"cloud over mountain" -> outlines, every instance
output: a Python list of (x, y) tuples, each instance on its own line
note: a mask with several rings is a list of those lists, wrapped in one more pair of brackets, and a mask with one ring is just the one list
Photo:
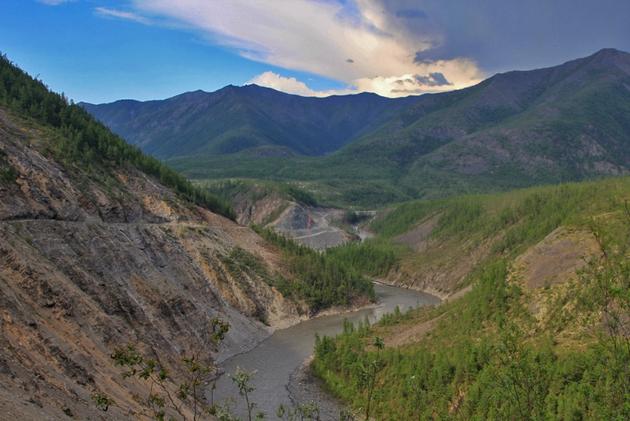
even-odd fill
[[(276, 67), (253, 78), (260, 84), (305, 95), (320, 96), (325, 94), (369, 91), (391, 97), (458, 89), (475, 84), (490, 74), (515, 68), (524, 69), (543, 66), (607, 46), (622, 47), (630, 37), (630, 27), (627, 23), (630, 3), (624, 0), (578, 1), (572, 0), (513, 2), (486, 0), (479, 2), (431, 0), (285, 0), (263, 1), (237, 0), (131, 0), (122, 10), (108, 8), (101, 15), (145, 23), (160, 24), (169, 29), (192, 32), (211, 44), (221, 46), (247, 59)], [(303, 72), (338, 82), (339, 91), (317, 91), (293, 75), (289, 79), (282, 69), (292, 72)]]
[[(418, 10), (410, 8), (402, 9), (395, 13), (384, 12), (379, 0), (359, 0), (354, 3), (341, 3), (333, 1), (281, 0), (270, 2), (257, 2), (238, 0), (208, 2), (203, 0), (134, 0), (133, 5), (135, 11), (149, 17), (164, 19), (177, 27), (190, 29), (201, 34), (208, 40), (234, 50), (243, 57), (287, 69), (312, 73), (345, 83), (349, 87), (338, 92), (369, 91), (389, 96), (401, 95), (399, 80), (407, 79), (409, 75), (419, 75), (429, 81), (433, 73), (441, 73), (451, 84), (417, 83), (413, 93), (439, 91), (441, 87), (451, 89), (464, 87), (478, 82), (483, 76), (473, 61), (462, 56), (419, 63), (414, 61), (417, 52), (431, 49), (440, 42), (440, 36), (427, 32), (410, 31), (405, 22), (421, 20), (423, 14)], [(296, 82), (284, 80), (282, 86), (290, 86), (293, 93), (301, 92), (311, 95), (321, 95), (305, 86), (297, 87)], [(268, 86), (278, 88), (280, 80), (264, 72), (256, 78), (260, 82), (269, 81)]]

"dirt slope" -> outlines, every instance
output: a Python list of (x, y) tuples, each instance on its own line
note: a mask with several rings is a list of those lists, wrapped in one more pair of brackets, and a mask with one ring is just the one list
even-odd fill
[[(156, 353), (177, 377), (180, 357), (190, 349), (202, 349), (205, 358), (217, 357), (204, 339), (214, 316), (230, 321), (231, 329), (219, 358), (241, 351), (267, 335), (271, 327), (286, 325), (298, 317), (298, 309), (265, 283), (255, 272), (233, 274), (226, 263), (228, 256), (238, 248), (258, 257), (270, 272), (283, 271), (278, 256), (251, 230), (177, 198), (173, 192), (131, 167), (110, 172), (101, 168), (87, 170), (55, 162), (46, 151), (48, 132), (16, 118), (0, 109), (0, 154), (16, 176), (0, 183), (0, 419), (127, 419), (139, 417), (146, 392), (132, 381), (121, 379), (121, 370), (113, 365), (110, 355), (115, 347), (127, 343), (135, 343), (148, 355)], [(90, 397), (94, 392), (106, 393), (117, 403), (105, 413), (97, 410)]]

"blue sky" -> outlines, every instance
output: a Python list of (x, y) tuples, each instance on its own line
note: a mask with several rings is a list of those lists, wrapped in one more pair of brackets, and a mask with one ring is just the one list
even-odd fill
[(192, 31), (167, 29), (157, 26), (144, 25), (128, 20), (103, 17), (93, 11), (96, 5), (111, 2), (77, 1), (51, 6), (28, 0), (2, 0), (0, 7), (0, 50), (30, 74), (37, 75), (55, 91), (64, 92), (76, 101), (106, 102), (124, 98), (145, 99), (165, 98), (187, 91), (199, 89), (212, 91), (229, 84), (241, 85), (264, 71), (274, 71), (306, 81), (316, 89), (338, 88), (344, 84), (302, 72), (297, 72), (246, 59), (230, 49), (210, 43)]
[(572, 58), (588, 55), (603, 47), (630, 50), (630, 0), (530, 0), (526, 2), (501, 0), (150, 0), (2, 0), (0, 6), (0, 50), (29, 73), (37, 75), (56, 91), (64, 92), (76, 101), (105, 102), (123, 98), (158, 99), (197, 89), (212, 91), (228, 84), (240, 85), (252, 82), (297, 94), (325, 96), (329, 94), (367, 91), (393, 96), (445, 91), (471, 85), (498, 71), (525, 69), (557, 64)]

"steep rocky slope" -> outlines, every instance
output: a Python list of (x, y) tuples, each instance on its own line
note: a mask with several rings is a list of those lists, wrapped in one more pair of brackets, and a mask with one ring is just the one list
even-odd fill
[(234, 209), (237, 221), (244, 226), (254, 224), (261, 227), (269, 227), (286, 236), (291, 238), (300, 243), (315, 249), (323, 249), (340, 245), (358, 238), (350, 229), (342, 224), (345, 213), (342, 209), (329, 208), (318, 205), (314, 197), (302, 189), (294, 185), (280, 183), (243, 181), (216, 181), (203, 184), (209, 191), (223, 198), (231, 204)]
[[(57, 161), (49, 150), (55, 132), (0, 108), (0, 164), (3, 176), (0, 185), (0, 332), (0, 413), (8, 419), (63, 419), (71, 415), (80, 419), (134, 419), (142, 410), (144, 387), (132, 380), (124, 380), (109, 357), (115, 346), (133, 342), (149, 355), (158, 354), (163, 364), (177, 372), (181, 357), (191, 349), (200, 349), (205, 358), (222, 357), (244, 350), (267, 335), (270, 327), (279, 327), (298, 318), (298, 309), (253, 271), (234, 272), (226, 262), (236, 248), (257, 257), (269, 273), (285, 271), (276, 252), (251, 230), (184, 200), (155, 180), (130, 166), (121, 166), (114, 170), (98, 166), (86, 167)], [(228, 321), (232, 326), (219, 356), (208, 346), (207, 339), (214, 316)], [(97, 409), (90, 398), (95, 392), (107, 394), (116, 402), (105, 414)]]

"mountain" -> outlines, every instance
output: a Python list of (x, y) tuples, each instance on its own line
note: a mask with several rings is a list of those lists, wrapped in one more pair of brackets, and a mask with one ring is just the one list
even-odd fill
[(608, 49), (586, 58), (572, 61), (559, 66), (531, 71), (511, 72), (494, 76), (476, 86), (459, 91), (423, 98), (375, 132), (350, 145), (342, 152), (343, 156), (365, 161), (388, 160), (404, 170), (401, 179), (408, 185), (424, 179), (449, 178), (455, 182), (482, 185), (497, 184), (512, 187), (543, 182), (577, 180), (596, 175), (619, 174), (630, 171), (630, 54)]
[[(133, 114), (124, 102), (85, 107), (110, 127), (139, 144), (147, 151), (169, 159), (173, 166), (193, 178), (254, 177), (308, 182), (313, 191), (333, 202), (366, 206), (417, 197), (433, 197), (459, 193), (500, 190), (537, 184), (559, 182), (630, 172), (630, 54), (612, 49), (604, 49), (591, 56), (544, 69), (498, 74), (472, 87), (457, 91), (391, 100), (365, 95), (311, 99), (295, 97), (255, 87), (225, 88), (234, 91), (252, 91), (246, 114), (230, 100), (221, 101), (223, 114), (203, 113), (204, 119), (224, 126), (229, 145), (218, 149), (207, 142), (208, 136), (215, 140), (215, 132), (190, 132), (177, 151), (166, 152), (153, 142), (175, 149), (165, 138), (180, 140), (169, 128), (162, 134), (153, 128), (163, 125), (201, 127), (196, 113), (187, 113), (174, 119), (156, 118), (147, 113)], [(283, 157), (233, 153), (241, 149), (242, 144), (260, 144), (252, 137), (235, 138), (228, 134), (235, 130), (243, 134), (242, 127), (260, 131), (265, 125), (255, 118), (280, 103), (276, 98), (308, 104), (323, 104), (328, 101), (347, 104), (342, 115), (345, 121), (364, 122), (342, 141), (329, 143), (337, 127), (319, 120), (309, 135), (292, 137), (291, 154), (311, 154), (306, 148), (321, 141), (328, 146), (319, 152), (332, 152), (320, 157), (287, 156)], [(286, 115), (313, 116), (305, 108), (289, 107)], [(373, 110), (379, 118), (370, 119), (363, 105), (373, 100)], [(175, 99), (145, 103), (145, 107), (168, 106)], [(269, 133), (269, 139), (288, 145), (283, 137)], [(199, 145), (194, 155), (190, 154), (189, 142)], [(219, 92), (212, 94), (184, 94), (219, 98)], [(236, 115), (241, 119), (238, 124), (232, 124)]]
[[(297, 248), (291, 253), (292, 242), (267, 240), (249, 228), (232, 222), (233, 212), (222, 201), (197, 188), (171, 170), (114, 135), (81, 108), (52, 92), (1, 56), (0, 67), (0, 419), (139, 419), (152, 413), (149, 384), (136, 377), (126, 378), (112, 357), (122, 346), (133, 345), (141, 354), (158, 361), (156, 368), (167, 370), (161, 385), (175, 397), (180, 379), (191, 375), (181, 358), (195, 357), (196, 363), (209, 364), (249, 349), (270, 335), (273, 329), (295, 323), (320, 309), (334, 305), (358, 304), (373, 295), (370, 282), (314, 251)], [(174, 398), (184, 419), (194, 419), (191, 398)], [(218, 319), (231, 326), (219, 347), (214, 340)], [(310, 279), (296, 268), (308, 265)], [(324, 268), (333, 275), (322, 275)], [(173, 416), (171, 408), (164, 416)]]
[(161, 158), (183, 155), (212, 155), (242, 152), (263, 156), (308, 155), (322, 155), (338, 149), (358, 136), (373, 129), (410, 101), (405, 99), (397, 101), (366, 93), (357, 95), (335, 96), (324, 98), (314, 98), (291, 95), (255, 85), (249, 85), (241, 87), (228, 86), (215, 92), (198, 91), (185, 93), (162, 101), (148, 101), (144, 102), (125, 100), (99, 105), (80, 103), (84, 108), (118, 134), (147, 152)]

